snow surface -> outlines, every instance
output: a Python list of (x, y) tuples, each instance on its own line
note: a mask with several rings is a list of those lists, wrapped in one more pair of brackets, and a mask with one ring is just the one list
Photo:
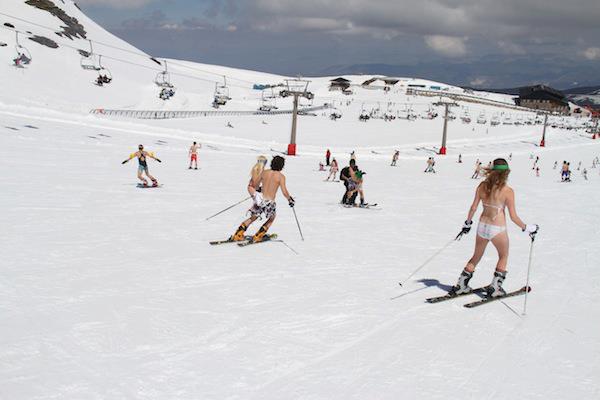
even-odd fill
[[(438, 174), (423, 174), (426, 159), (439, 147), (443, 119), (358, 122), (361, 111), (377, 108), (401, 115), (408, 104), (419, 114), (429, 109), (432, 99), (407, 97), (402, 91), (356, 90), (353, 97), (327, 91), (327, 77), (312, 80), (317, 103), (334, 102), (344, 117), (334, 123), (327, 112), (299, 118), (299, 157), (288, 157), (285, 171), (306, 241), (301, 240), (291, 211), (280, 197), (278, 218), (272, 228), (298, 255), (279, 242), (244, 248), (230, 245), (211, 247), (207, 242), (228, 237), (244, 218), (247, 203), (206, 222), (205, 218), (246, 197), (248, 172), (258, 154), (272, 155), (285, 150), (289, 138), (290, 116), (217, 117), (159, 121), (113, 120), (88, 115), (89, 108), (129, 106), (133, 109), (161, 107), (151, 73), (145, 77), (134, 69), (113, 67), (114, 85), (97, 89), (78, 64), (78, 57), (59, 56), (32, 43), (36, 63), (21, 71), (1, 63), (0, 117), (0, 209), (0, 321), (0, 399), (591, 399), (600, 397), (599, 270), (600, 168), (591, 168), (599, 146), (582, 130), (547, 129), (547, 148), (538, 148), (541, 126), (489, 125), (490, 117), (505, 110), (492, 107), (461, 104), (474, 120), (483, 111), (489, 124), (463, 124), (459, 118), (449, 124), (448, 157), (436, 156)], [(442, 294), (455, 280), (473, 250), (474, 234), (454, 243), (402, 287), (397, 284), (451, 240), (460, 229), (478, 182), (470, 179), (476, 158), (486, 162), (513, 154), (510, 184), (516, 189), (518, 211), (525, 221), (542, 226), (535, 248), (527, 316), (522, 316), (523, 298), (514, 298), (470, 310), (462, 307), (471, 297), (430, 306), (423, 299)], [(323, 181), (327, 174), (316, 170), (327, 147), (343, 166), (354, 149), (365, 175), (366, 198), (381, 209), (346, 209), (339, 206), (343, 185)], [(506, 288), (519, 288), (525, 284), (530, 241), (516, 226), (510, 224), (511, 252)], [(141, 142), (164, 162), (150, 164), (150, 170), (165, 186), (151, 190), (136, 189), (135, 165), (120, 165)], [(180, 88), (176, 101), (163, 105), (175, 109), (208, 109), (215, 82), (206, 82), (194, 88)], [(190, 63), (193, 67), (253, 82), (280, 81), (285, 77)], [(225, 109), (256, 109), (260, 92), (232, 86), (232, 101)], [(490, 248), (479, 267), (472, 285), (485, 285), (491, 280), (496, 253)], [(15, 0), (1, 10), (41, 23), (43, 14)], [(68, 3), (64, 6), (79, 17), (99, 40), (122, 47), (126, 45), (94, 25)], [(187, 170), (187, 150), (193, 139), (202, 143), (199, 172)], [(572, 184), (561, 183), (553, 163), (570, 160), (574, 175)], [(541, 178), (532, 172), (530, 154), (540, 156)], [(388, 166), (394, 149), (402, 152), (397, 168)], [(579, 160), (588, 171), (589, 181), (576, 169)], [(566, 119), (565, 124), (583, 126), (584, 120)]]

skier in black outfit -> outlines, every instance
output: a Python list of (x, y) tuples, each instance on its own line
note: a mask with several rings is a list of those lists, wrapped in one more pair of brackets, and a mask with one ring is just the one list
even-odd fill
[(342, 204), (355, 204), (356, 198), (358, 194), (357, 192), (354, 192), (349, 198), (348, 195), (350, 191), (349, 186), (351, 178), (350, 169), (351, 167), (354, 171), (358, 171), (355, 160), (351, 159), (348, 167), (343, 168), (340, 174), (340, 179), (343, 183), (345, 187), (345, 192), (342, 199)]

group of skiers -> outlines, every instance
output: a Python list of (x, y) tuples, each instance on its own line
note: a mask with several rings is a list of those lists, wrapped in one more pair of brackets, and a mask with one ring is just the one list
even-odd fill
[[(482, 171), (486, 179), (479, 184), (475, 192), (475, 197), (467, 214), (467, 218), (460, 232), (460, 236), (468, 234), (472, 228), (474, 216), (481, 202), (483, 209), (478, 225), (474, 251), (460, 275), (456, 285), (449, 290), (450, 296), (473, 292), (469, 284), (477, 265), (482, 258), (488, 243), (492, 242), (498, 253), (498, 259), (492, 281), (485, 289), (489, 297), (501, 297), (507, 293), (502, 286), (507, 273), (509, 243), (506, 225), (507, 221), (505, 212), (507, 208), (511, 220), (533, 239), (539, 230), (539, 225), (524, 223), (516, 213), (514, 190), (507, 185), (510, 169), (506, 159), (498, 158)], [(265, 156), (259, 156), (251, 170), (247, 190), (253, 202), (252, 206), (248, 211), (250, 216), (244, 220), (226, 242), (236, 242), (257, 243), (270, 239), (268, 232), (276, 218), (277, 211), (276, 196), (280, 189), (290, 207), (295, 207), (295, 201), (287, 189), (285, 176), (282, 172), (286, 160), (280, 156), (273, 156), (269, 169), (265, 169), (268, 161)], [(345, 187), (342, 204), (353, 206), (360, 195), (360, 204), (364, 205), (363, 181), (365, 173), (359, 169), (353, 152), (348, 166), (342, 169), (339, 176)], [(140, 144), (137, 151), (131, 154), (124, 164), (134, 158), (138, 159), (138, 177), (144, 186), (149, 186), (145, 176), (152, 180), (152, 186), (158, 186), (158, 182), (149, 172), (147, 162), (148, 158), (161, 162), (154, 154), (145, 150), (144, 146)], [(197, 151), (201, 146), (195, 141), (189, 149), (190, 169), (194, 162), (197, 169)], [(265, 221), (253, 236), (247, 236), (246, 231), (255, 221), (263, 217)], [(337, 162), (328, 150), (326, 160), (332, 170), (337, 167)], [(435, 162), (431, 156), (428, 160), (428, 169), (433, 169)], [(569, 163), (565, 161), (563, 165), (568, 172)]]

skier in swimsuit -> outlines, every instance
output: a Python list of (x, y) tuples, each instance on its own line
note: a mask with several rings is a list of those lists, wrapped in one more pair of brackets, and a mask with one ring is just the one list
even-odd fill
[(138, 179), (142, 181), (143, 186), (148, 186), (148, 182), (143, 175), (144, 173), (152, 182), (154, 187), (158, 186), (157, 180), (149, 173), (148, 168), (147, 161), (147, 157), (151, 158), (161, 163), (161, 160), (155, 157), (153, 153), (148, 152), (144, 150), (144, 146), (140, 144), (138, 147), (138, 151), (131, 154), (128, 159), (122, 162), (123, 165), (132, 159), (137, 157), (139, 162), (137, 174)]
[(508, 208), (510, 219), (525, 232), (529, 233), (532, 237), (538, 232), (539, 226), (526, 224), (517, 215), (515, 204), (514, 191), (506, 184), (510, 171), (508, 164), (505, 159), (496, 159), (493, 163), (493, 168), (485, 170), (486, 178), (478, 187), (466, 220), (461, 233), (465, 234), (470, 231), (472, 224), (472, 219), (481, 201), (483, 209), (479, 222), (474, 253), (459, 277), (457, 285), (449, 291), (453, 294), (459, 294), (468, 293), (472, 291), (468, 284), (490, 241), (497, 250), (499, 257), (492, 282), (486, 289), (489, 296), (494, 297), (501, 296), (506, 293), (502, 287), (507, 271), (506, 271), (509, 252), (509, 241), (506, 229), (506, 220), (505, 209)]
[(331, 177), (334, 182), (338, 171), (338, 164), (335, 158), (333, 158), (332, 162), (331, 160), (330, 172), (326, 180), (328, 182)]
[(281, 172), (284, 166), (285, 162), (284, 158), (280, 156), (275, 156), (271, 162), (271, 169), (262, 172), (257, 181), (254, 182), (254, 188), (262, 184), (262, 194), (257, 192), (255, 195), (260, 195), (261, 201), (250, 210), (251, 216), (242, 223), (231, 238), (232, 241), (240, 241), (245, 239), (245, 232), (250, 225), (263, 215), (267, 220), (252, 238), (252, 242), (258, 242), (263, 241), (268, 230), (273, 223), (276, 217), (276, 205), (275, 198), (279, 189), (281, 188), (282, 193), (288, 201), (290, 207), (294, 207), (295, 201), (288, 192), (286, 185), (286, 178)]
[(198, 170), (198, 163), (197, 159), (198, 155), (198, 151), (202, 146), (196, 142), (193, 142), (192, 146), (190, 147), (189, 152), (190, 160), (189, 169), (192, 169), (192, 165), (195, 164), (195, 168), (194, 169)]

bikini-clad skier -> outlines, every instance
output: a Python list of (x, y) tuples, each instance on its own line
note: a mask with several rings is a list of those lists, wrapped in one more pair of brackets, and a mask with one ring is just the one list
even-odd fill
[(506, 293), (502, 287), (506, 275), (509, 251), (509, 241), (506, 226), (505, 208), (509, 211), (510, 219), (525, 232), (531, 235), (536, 235), (540, 226), (533, 224), (525, 224), (517, 214), (515, 204), (515, 195), (513, 189), (506, 184), (510, 171), (507, 161), (503, 159), (495, 159), (491, 169), (485, 169), (486, 179), (477, 188), (474, 200), (469, 210), (467, 218), (463, 227), (462, 233), (466, 234), (470, 231), (472, 224), (472, 219), (480, 203), (484, 206), (478, 226), (474, 253), (460, 275), (457, 285), (450, 290), (450, 294), (461, 294), (473, 291), (468, 285), (476, 268), (482, 257), (489, 242), (493, 244), (497, 251), (499, 256), (492, 282), (486, 289), (489, 296), (494, 297), (502, 296)]

